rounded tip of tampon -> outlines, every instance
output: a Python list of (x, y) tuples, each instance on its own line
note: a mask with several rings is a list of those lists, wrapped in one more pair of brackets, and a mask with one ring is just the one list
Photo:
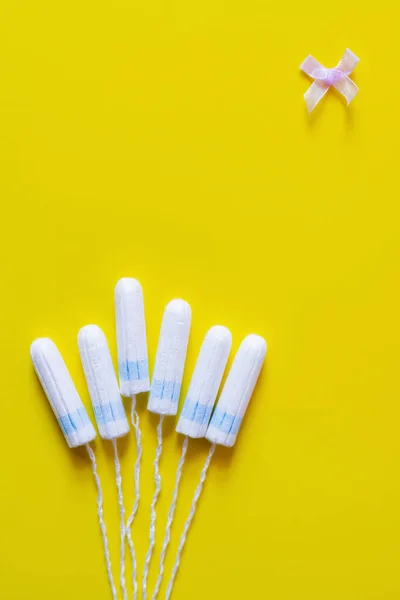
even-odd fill
[(142, 292), (142, 287), (140, 283), (136, 279), (132, 278), (125, 277), (120, 279), (117, 283), (115, 287), (115, 293), (116, 295), (129, 293)]
[(94, 324), (90, 324), (81, 328), (78, 333), (78, 344), (79, 346), (90, 340), (91, 342), (100, 343), (106, 341), (106, 336), (100, 327)]
[(179, 316), (191, 318), (191, 308), (189, 304), (185, 301), (181, 299), (173, 299), (166, 305), (165, 312)]
[(231, 345), (232, 341), (232, 335), (230, 331), (227, 327), (219, 325), (215, 325), (208, 330), (206, 334), (205, 339), (210, 339), (219, 340), (224, 343)]
[(58, 351), (56, 346), (53, 341), (49, 338), (37, 338), (31, 343), (30, 350), (30, 354), (33, 361), (40, 353), (45, 352), (50, 350), (53, 351), (55, 350)]
[(256, 334), (249, 334), (242, 342), (240, 348), (243, 350), (258, 351), (260, 355), (264, 358), (266, 354), (267, 350), (267, 344), (264, 338)]

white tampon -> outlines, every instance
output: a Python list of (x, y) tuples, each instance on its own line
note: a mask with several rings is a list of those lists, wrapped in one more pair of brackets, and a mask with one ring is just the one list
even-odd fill
[(80, 329), (78, 336), (78, 343), (82, 364), (101, 437), (113, 441), (114, 457), (120, 514), (120, 582), (124, 600), (128, 599), (125, 580), (125, 515), (123, 499), (121, 469), (118, 455), (116, 439), (128, 433), (129, 427), (122, 402), (114, 369), (106, 337), (102, 330), (96, 325), (88, 325)]
[(148, 366), (147, 346), (143, 296), (141, 285), (138, 281), (132, 278), (121, 278), (115, 288), (115, 302), (119, 374), (120, 380), (120, 391), (123, 396), (129, 397), (150, 390)]
[(129, 427), (121, 397), (106, 337), (102, 330), (96, 325), (87, 325), (80, 330), (78, 336), (78, 344), (82, 363), (91, 399), (96, 420), (101, 437), (108, 440), (120, 437), (128, 433)]
[(261, 337), (253, 334), (248, 336), (244, 339), (237, 352), (209, 426), (207, 430), (206, 437), (210, 442), (230, 447), (234, 445), (239, 430), (265, 358), (267, 347), (265, 340)]
[(90, 458), (97, 489), (98, 518), (102, 537), (107, 572), (113, 600), (118, 599), (112, 573), (108, 541), (103, 516), (103, 500), (100, 479), (98, 475), (96, 462), (94, 453), (89, 443), (95, 438), (96, 433), (84, 407), (65, 364), (55, 344), (49, 338), (39, 338), (32, 343), (30, 352), (34, 367), (52, 408), (56, 416), (69, 446), (74, 447), (85, 445)]
[(55, 344), (49, 338), (39, 338), (32, 343), (30, 352), (34, 367), (51, 406), (66, 439), (68, 446), (72, 448), (87, 444), (95, 438), (96, 433), (76, 389), (62, 357)]
[(193, 438), (200, 438), (205, 436), (208, 425), (223, 375), (231, 348), (232, 338), (230, 331), (224, 326), (214, 326), (207, 333), (201, 347), (189, 388), (177, 426), (176, 431)]
[(182, 471), (187, 451), (189, 437), (200, 438), (205, 436), (208, 425), (229, 355), (232, 342), (232, 335), (226, 327), (220, 326), (214, 326), (207, 333), (202, 344), (177, 426), (176, 431), (185, 435), (183, 442), (181, 455), (176, 472), (175, 486), (168, 514), (165, 534), (160, 557), (159, 573), (154, 591), (151, 600), (156, 600), (161, 586), (164, 570), (165, 559), (170, 540), (170, 534), (176, 507)]
[(209, 466), (217, 444), (233, 447), (244, 415), (255, 387), (266, 354), (267, 346), (265, 341), (262, 337), (253, 334), (246, 337), (237, 351), (219, 400), (206, 433), (206, 437), (212, 444), (200, 476), (200, 481), (195, 491), (189, 515), (184, 526), (170, 580), (167, 589), (165, 599), (169, 600), (180, 564), (181, 554), (186, 541), (190, 526), (192, 522), (208, 471)]
[(180, 299), (174, 299), (167, 305), (163, 317), (157, 351), (148, 406), (149, 411), (163, 415), (175, 415), (177, 411), (184, 369), (191, 322), (191, 310), (188, 303)]
[(132, 582), (134, 593), (134, 600), (136, 600), (138, 591), (137, 576), (137, 566), (131, 534), (131, 527), (139, 507), (140, 495), (140, 466), (142, 454), (141, 434), (139, 420), (139, 415), (136, 409), (136, 394), (149, 391), (150, 387), (148, 368), (148, 362), (144, 305), (142, 288), (139, 282), (132, 278), (122, 278), (115, 286), (115, 303), (120, 391), (123, 396), (132, 396), (131, 409), (131, 419), (135, 434), (136, 446), (136, 459), (134, 467), (134, 503), (126, 524), (126, 532), (132, 560)]
[(154, 464), (154, 477), (155, 489), (151, 505), (149, 540), (149, 547), (146, 555), (142, 578), (142, 594), (143, 600), (147, 600), (147, 584), (149, 568), (155, 543), (156, 506), (161, 487), (161, 477), (159, 469), (159, 463), (162, 452), (162, 428), (164, 416), (177, 414), (181, 386), (184, 369), (191, 322), (191, 309), (188, 303), (181, 299), (174, 299), (166, 306), (162, 321), (148, 405), (149, 411), (160, 414), (160, 418), (157, 430), (157, 446)]

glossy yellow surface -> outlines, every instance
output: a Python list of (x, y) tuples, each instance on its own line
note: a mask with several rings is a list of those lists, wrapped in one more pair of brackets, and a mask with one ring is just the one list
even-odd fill
[[(144, 287), (150, 360), (153, 364), (163, 307), (172, 297), (183, 297), (193, 305), (193, 323), (183, 393), (187, 387), (203, 335), (216, 322), (231, 328), (235, 350), (247, 332), (264, 335), (269, 345), (267, 362), (234, 451), (217, 451), (182, 562), (173, 600), (266, 598), (276, 600), (395, 600), (400, 595), (400, 560), (399, 205), (399, 7), (390, 1), (287, 2), (206, 0), (194, 3), (183, 0), (51, 1), (3, 2), (0, 9), (0, 193), (2, 200), (1, 388), (0, 597), (6, 599), (108, 600), (109, 594), (96, 515), (95, 489), (86, 453), (68, 450), (31, 367), (28, 346), (36, 336), (51, 336), (60, 349), (92, 416), (75, 340), (80, 327), (92, 321), (106, 330), (115, 359), (113, 288), (120, 276), (138, 277)], [(362, 58), (354, 77), (361, 90), (349, 109), (333, 90), (309, 118), (302, 97), (310, 82), (298, 69), (308, 52), (328, 66), (334, 66), (347, 46)], [(147, 544), (156, 422), (146, 411), (144, 397), (140, 403), (144, 443), (142, 502), (133, 531), (141, 571)], [(178, 541), (209, 444), (197, 441), (190, 446), (165, 574), (169, 575)], [(152, 590), (181, 442), (170, 419), (162, 462), (163, 489), (158, 512), (157, 545), (149, 583)], [(118, 511), (110, 446), (98, 441), (95, 448), (105, 492), (105, 514), (116, 578), (119, 554)], [(132, 502), (133, 435), (121, 447), (127, 510)]]

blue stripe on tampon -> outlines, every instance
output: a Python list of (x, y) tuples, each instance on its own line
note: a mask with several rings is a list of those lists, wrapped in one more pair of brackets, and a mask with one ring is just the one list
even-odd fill
[(122, 402), (112, 402), (114, 403), (102, 404), (97, 404), (93, 407), (97, 424), (100, 425), (105, 425), (108, 423), (124, 420), (126, 419), (126, 414)]
[(138, 361), (127, 361), (119, 363), (119, 371), (120, 379), (124, 381), (135, 381), (147, 379), (149, 377), (148, 366), (148, 361), (145, 359)]
[(212, 410), (212, 406), (200, 404), (192, 401), (186, 397), (184, 406), (181, 415), (182, 417), (198, 424), (207, 424), (210, 418)]
[(153, 380), (151, 388), (151, 395), (161, 400), (165, 400), (174, 403), (172, 404), (177, 404), (179, 400), (180, 390), (180, 383), (173, 381)]
[(223, 410), (217, 408), (214, 413), (211, 420), (211, 425), (220, 431), (224, 433), (230, 434), (237, 435), (241, 425), (242, 421), (242, 417), (236, 415), (230, 414)]
[(90, 421), (86, 411), (82, 406), (74, 412), (59, 417), (58, 420), (61, 428), (66, 435), (69, 435), (77, 431), (86, 427), (90, 424)]

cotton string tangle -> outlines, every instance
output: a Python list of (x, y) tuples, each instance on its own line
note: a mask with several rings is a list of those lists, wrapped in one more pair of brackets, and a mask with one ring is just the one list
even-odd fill
[(120, 516), (120, 542), (121, 546), (120, 553), (120, 584), (124, 600), (127, 600), (128, 596), (126, 587), (125, 576), (125, 553), (124, 549), (125, 545), (125, 515), (123, 499), (121, 469), (119, 460), (116, 440), (112, 440), (114, 452), (114, 459), (116, 478), (116, 482), (118, 494), (118, 500)]
[(161, 477), (159, 469), (159, 463), (162, 452), (162, 428), (164, 416), (161, 414), (157, 430), (157, 446), (156, 453), (153, 465), (154, 467), (154, 479), (155, 489), (151, 505), (151, 509), (149, 539), (149, 547), (146, 555), (142, 578), (142, 595), (144, 599), (147, 598), (147, 583), (149, 567), (155, 544), (156, 516), (156, 506), (161, 488)]
[(172, 501), (169, 510), (167, 519), (166, 530), (161, 552), (160, 557), (159, 573), (154, 591), (152, 596), (152, 600), (155, 600), (159, 592), (162, 580), (164, 569), (164, 564), (166, 553), (170, 540), (170, 532), (175, 512), (179, 488), (182, 472), (187, 450), (189, 438), (185, 436), (182, 446), (182, 450), (176, 474), (175, 487), (173, 493)]
[(194, 495), (189, 515), (182, 534), (170, 581), (167, 588), (166, 600), (170, 598), (175, 579), (180, 565), (181, 554), (186, 541), (189, 529), (195, 514), (198, 501), (201, 494), (209, 466), (217, 443), (230, 447), (234, 445), (245, 413), (258, 378), (266, 353), (266, 341), (258, 335), (249, 335), (244, 339), (237, 352), (222, 391), (216, 408), (207, 429), (206, 437), (212, 444), (200, 477), (200, 481)]
[(301, 64), (300, 69), (315, 80), (304, 95), (308, 111), (311, 113), (315, 107), (332, 86), (343, 95), (349, 104), (354, 98), (358, 92), (358, 87), (349, 77), (357, 65), (360, 59), (350, 50), (347, 48), (337, 67), (331, 68), (326, 68), (310, 55)]
[[(114, 453), (114, 459), (120, 516), (120, 583), (124, 600), (128, 599), (125, 579), (125, 516), (123, 499), (121, 471), (116, 440), (129, 432), (129, 424), (126, 417), (106, 337), (102, 330), (96, 325), (87, 325), (80, 330), (78, 336), (78, 344), (83, 368), (97, 423), (101, 437), (112, 442)], [(129, 545), (133, 563), (135, 560), (135, 552), (131, 539)]]
[(133, 507), (126, 524), (126, 532), (132, 560), (132, 575), (133, 597), (136, 600), (138, 592), (137, 573), (137, 564), (131, 534), (131, 528), (138, 510), (140, 498), (140, 469), (142, 454), (141, 432), (138, 413), (136, 409), (137, 394), (149, 391), (150, 387), (148, 365), (147, 344), (143, 295), (142, 288), (139, 282), (132, 278), (122, 278), (115, 286), (115, 305), (118, 355), (118, 367), (120, 383), (120, 392), (122, 396), (131, 397), (131, 419), (135, 434), (136, 446), (136, 459), (134, 467), (134, 500)]
[[(134, 468), (134, 492), (135, 496), (133, 508), (126, 525), (126, 533), (128, 540), (129, 547), (133, 546), (131, 535), (131, 528), (138, 509), (140, 498), (140, 466), (142, 454), (141, 435), (139, 424), (139, 417), (135, 407), (136, 397), (132, 396), (131, 413), (131, 419), (135, 431), (136, 449), (137, 456)], [(132, 574), (133, 596), (134, 600), (136, 600), (138, 591), (137, 576), (137, 564), (135, 554), (131, 552), (132, 562)]]
[(214, 326), (207, 333), (202, 344), (177, 426), (176, 431), (185, 435), (182, 448), (181, 458), (178, 464), (176, 476), (176, 483), (168, 516), (164, 540), (160, 557), (159, 573), (152, 599), (155, 600), (159, 592), (162, 581), (166, 554), (170, 539), (170, 532), (175, 512), (181, 475), (188, 444), (188, 437), (200, 438), (205, 436), (208, 425), (229, 355), (232, 341), (231, 332), (224, 326)]
[(103, 498), (101, 484), (97, 469), (97, 465), (94, 452), (93, 451), (89, 444), (86, 444), (86, 448), (92, 464), (92, 468), (98, 494), (97, 500), (98, 510), (98, 517), (102, 538), (108, 579), (111, 589), (113, 600), (117, 600), (117, 595), (112, 573), (111, 561), (110, 556), (109, 547), (105, 524), (103, 516)]
[(191, 309), (186, 301), (179, 299), (175, 299), (170, 302), (165, 309), (162, 321), (148, 404), (148, 410), (161, 416), (157, 430), (157, 448), (154, 463), (154, 472), (155, 490), (151, 506), (149, 541), (149, 546), (146, 556), (142, 579), (142, 594), (143, 600), (147, 600), (147, 584), (149, 568), (153, 552), (155, 541), (156, 513), (156, 503), (161, 490), (161, 477), (159, 471), (159, 463), (162, 450), (162, 427), (164, 416), (171, 415), (176, 415), (177, 411), (190, 331), (191, 317)]
[(192, 503), (189, 515), (184, 527), (172, 572), (171, 578), (167, 588), (166, 596), (166, 600), (170, 598), (176, 575), (180, 565), (180, 560), (182, 551), (185, 544), (189, 529), (192, 521), (194, 517), (198, 501), (200, 497), (211, 460), (215, 451), (216, 445), (212, 444), (200, 476), (200, 480), (195, 492)]

